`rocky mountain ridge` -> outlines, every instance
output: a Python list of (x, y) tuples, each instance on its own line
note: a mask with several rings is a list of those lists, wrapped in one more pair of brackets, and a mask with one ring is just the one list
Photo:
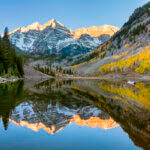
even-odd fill
[(40, 23), (36, 22), (26, 27), (21, 27), (9, 33), (12, 44), (24, 51), (28, 52), (39, 53), (58, 53), (68, 55), (74, 55), (84, 53), (86, 53), (94, 49), (100, 45), (101, 44), (107, 41), (113, 34), (119, 30), (119, 28), (113, 26), (105, 25), (101, 27), (93, 27), (85, 29), (86, 28), (80, 29), (82, 30), (79, 29), (75, 32), (71, 30), (66, 27), (61, 23), (58, 21), (54, 19), (53, 19), (42, 25)]

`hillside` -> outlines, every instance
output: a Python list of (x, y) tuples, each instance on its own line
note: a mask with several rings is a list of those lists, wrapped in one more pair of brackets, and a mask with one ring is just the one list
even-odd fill
[(149, 2), (142, 7), (136, 9), (129, 19), (117, 33), (108, 41), (102, 45), (97, 49), (89, 53), (84, 59), (79, 61), (73, 66), (74, 70), (77, 74), (84, 75), (100, 75), (112, 73), (126, 73), (133, 72), (142, 74), (145, 73), (150, 73), (150, 2)]
[(24, 78), (27, 80), (34, 81), (32, 80), (36, 81), (37, 79), (37, 81), (45, 79), (49, 79), (51, 77), (47, 75), (42, 73), (43, 72), (40, 72), (29, 66), (25, 65), (24, 67), (24, 71), (25, 73)]

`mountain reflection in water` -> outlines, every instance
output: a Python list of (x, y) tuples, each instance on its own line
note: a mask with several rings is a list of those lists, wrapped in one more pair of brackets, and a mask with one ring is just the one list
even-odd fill
[(14, 83), (0, 84), (0, 116), (2, 119), (5, 130), (9, 130), (9, 121), (19, 126), (25, 126), (31, 129), (36, 132), (42, 129), (51, 134), (54, 134), (59, 132), (67, 126), (73, 123), (80, 126), (86, 126), (96, 128), (109, 129), (117, 127), (120, 125), (123, 130), (127, 133), (135, 145), (144, 149), (150, 149), (150, 91), (150, 84), (146, 83), (137, 83), (134, 85), (130, 85), (125, 82), (110, 82), (94, 80), (62, 80), (60, 79), (56, 81), (52, 80), (46, 81), (37, 85), (26, 88), (23, 81), (21, 81)]

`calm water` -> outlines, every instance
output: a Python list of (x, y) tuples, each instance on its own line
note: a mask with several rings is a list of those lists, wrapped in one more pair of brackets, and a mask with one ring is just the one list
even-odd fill
[(124, 150), (134, 150), (141, 149), (150, 150), (150, 83), (144, 83), (140, 82), (133, 85), (128, 84), (126, 81), (122, 82), (112, 82), (89, 80), (62, 80), (58, 79), (56, 80), (50, 80), (39, 84), (35, 84), (23, 81), (14, 83), (0, 84), (0, 115), (1, 119), (0, 124), (0, 150), (44, 150)]

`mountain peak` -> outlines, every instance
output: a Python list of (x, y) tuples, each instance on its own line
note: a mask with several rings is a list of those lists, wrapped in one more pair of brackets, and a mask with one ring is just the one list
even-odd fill
[(55, 27), (60, 26), (64, 27), (64, 25), (58, 21), (54, 19), (51, 19), (51, 20), (44, 24), (43, 28), (47, 28), (45, 27), (50, 26), (53, 28), (57, 28)]
[(39, 22), (34, 22), (36, 23), (33, 23), (26, 28), (26, 30), (41, 30), (42, 26)]
[(28, 26), (40, 26), (42, 25), (38, 22), (35, 22), (30, 25)]
[(52, 19), (46, 23), (43, 25), (42, 26), (39, 22), (35, 22), (30, 25), (29, 25), (26, 27), (20, 27), (16, 29), (9, 33), (10, 34), (12, 34), (18, 31), (23, 32), (28, 32), (30, 30), (42, 31), (43, 30), (49, 26), (50, 26), (55, 29), (58, 27), (63, 27), (64, 28), (65, 27), (66, 28), (62, 23), (54, 19)]
[(102, 35), (106, 34), (110, 36), (113, 36), (115, 32), (116, 33), (118, 30), (119, 32), (119, 28), (114, 26), (108, 25), (105, 25), (97, 27), (96, 26), (85, 28), (77, 29), (75, 33), (75, 37), (78, 38), (82, 37), (81, 36), (81, 35), (86, 34), (88, 34), (93, 37), (98, 37)]

